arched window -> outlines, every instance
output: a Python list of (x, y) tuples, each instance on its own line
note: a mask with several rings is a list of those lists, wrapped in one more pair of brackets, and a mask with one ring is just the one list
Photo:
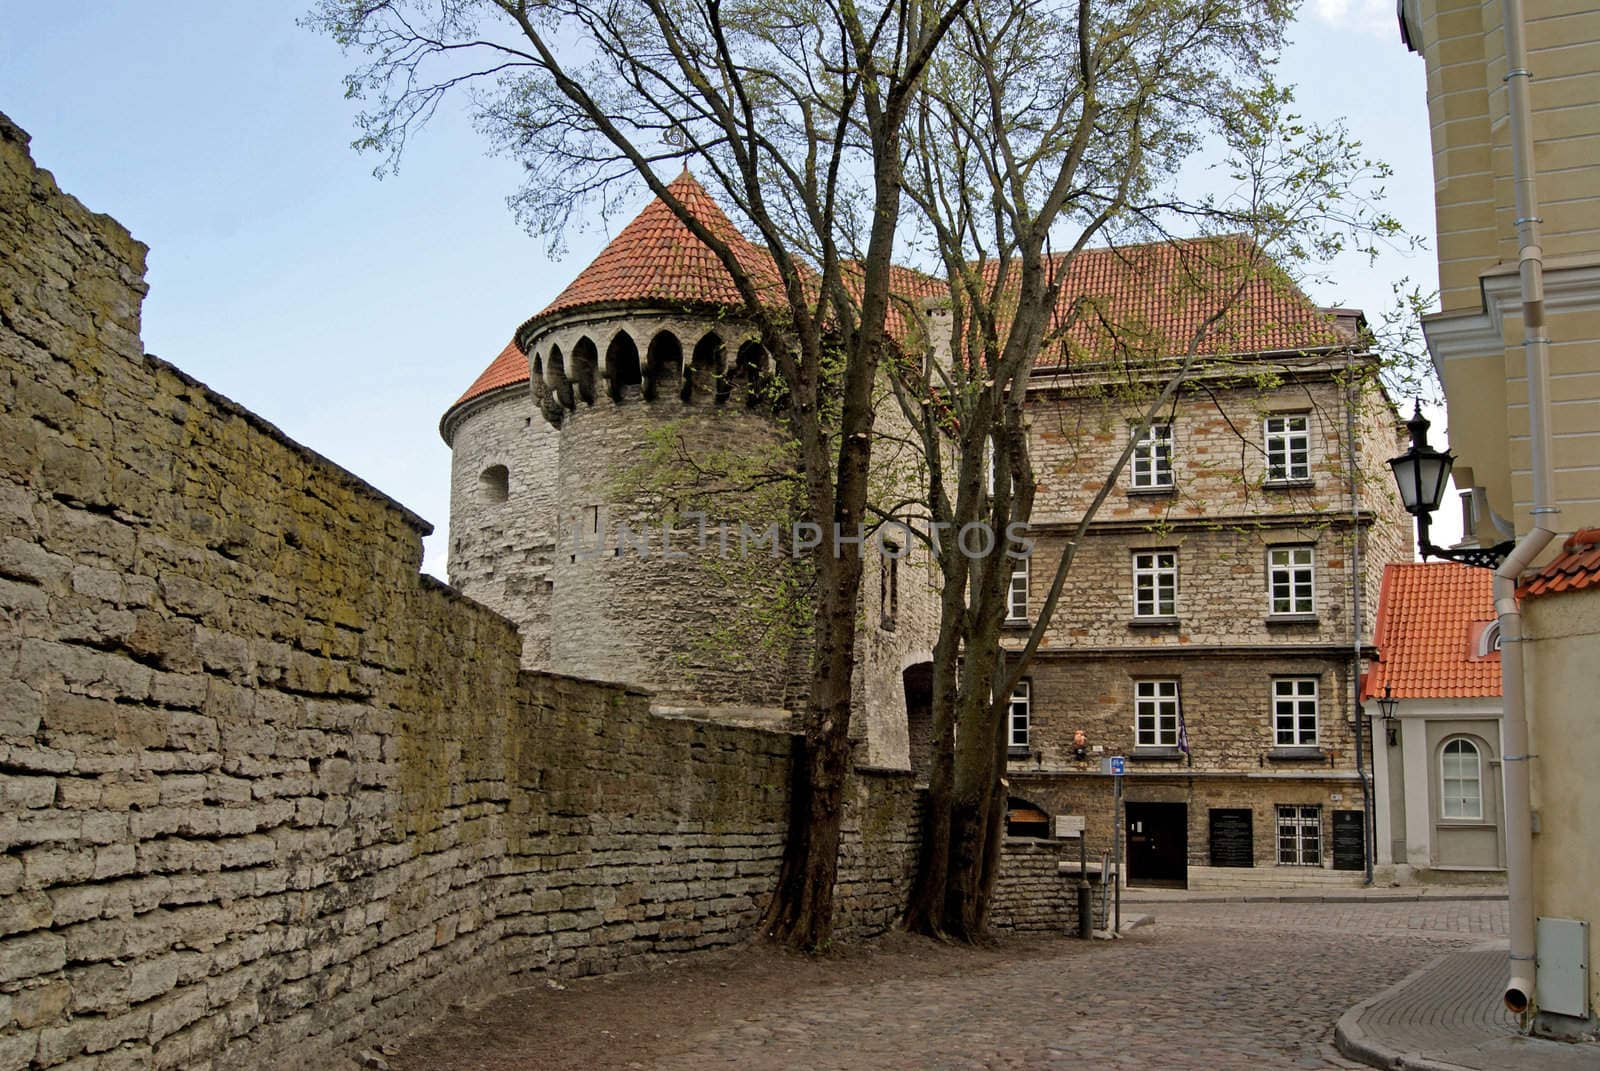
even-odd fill
[(1481, 819), (1483, 814), (1481, 757), (1476, 745), (1466, 738), (1454, 738), (1445, 743), (1441, 753), (1441, 796), (1443, 817), (1458, 819)]
[(569, 410), (575, 408), (572, 386), (566, 374), (562, 353), (559, 347), (552, 345), (548, 360), (548, 376), (551, 388), (563, 407)]
[(486, 502), (496, 504), (505, 502), (509, 494), (509, 475), (507, 467), (501, 464), (495, 464), (483, 469), (479, 479), (479, 489), (481, 498)]
[(683, 401), (689, 401), (692, 397), (712, 398), (719, 403), (727, 401), (729, 390), (723, 371), (724, 362), (722, 341), (716, 332), (709, 332), (695, 346), (692, 353), (690, 374), (686, 377), (683, 390)]
[(1477, 648), (1474, 653), (1476, 657), (1483, 658), (1500, 651), (1502, 647), (1500, 623), (1496, 620), (1488, 623), (1482, 630), (1478, 638)]
[(588, 405), (593, 405), (595, 401), (598, 358), (597, 348), (589, 337), (584, 336), (574, 345), (571, 356), (571, 381), (576, 390), (578, 398)]
[(754, 407), (759, 401), (761, 387), (765, 378), (767, 367), (767, 353), (757, 342), (750, 341), (743, 344), (736, 353), (733, 378), (738, 389), (744, 391), (746, 403)]
[(605, 374), (608, 381), (608, 392), (614, 403), (621, 403), (625, 388), (641, 385), (640, 359), (637, 347), (631, 336), (624, 331), (617, 334), (608, 347), (605, 362)]
[(671, 395), (681, 394), (683, 378), (683, 363), (681, 346), (676, 336), (671, 331), (661, 331), (653, 337), (648, 348), (642, 391), (645, 398), (652, 401), (656, 400), (659, 390)]
[(1008, 797), (1007, 804), (1005, 831), (1008, 836), (1048, 838), (1051, 834), (1049, 815), (1045, 810), (1032, 802), (1019, 797)]

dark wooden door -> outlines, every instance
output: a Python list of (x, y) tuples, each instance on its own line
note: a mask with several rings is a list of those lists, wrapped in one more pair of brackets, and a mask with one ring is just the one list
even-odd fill
[(1128, 872), (1129, 882), (1186, 886), (1187, 876), (1187, 805), (1179, 803), (1130, 803), (1125, 804)]

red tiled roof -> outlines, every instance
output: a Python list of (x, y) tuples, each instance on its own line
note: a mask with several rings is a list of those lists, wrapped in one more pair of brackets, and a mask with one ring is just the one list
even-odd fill
[(514, 340), (509, 342), (456, 402), (452, 404), (452, 408), (478, 396), (499, 388), (528, 380), (530, 375), (526, 356), (517, 346)]
[[(743, 303), (733, 279), (719, 258), (682, 222), (665, 201), (655, 197), (552, 302), (523, 325), (518, 334), (540, 320), (562, 312), (627, 303), (740, 307)], [(666, 188), (715, 236), (728, 244), (745, 270), (761, 288), (773, 288), (781, 300), (781, 281), (771, 255), (743, 236), (701, 184), (686, 170)]]
[(1539, 596), (1562, 592), (1579, 590), (1600, 584), (1600, 527), (1578, 530), (1565, 541), (1561, 555), (1532, 574), (1519, 588), (1518, 597)]
[[(1232, 290), (1229, 280), (1255, 251), (1243, 237), (1224, 237), (1083, 250), (1072, 259), (1055, 314), (1063, 324), (1080, 297), (1091, 301), (1072, 328), (1038, 359), (1042, 370), (1076, 355), (1092, 358), (1104, 350), (1113, 324), (1119, 335), (1154, 353), (1184, 353), (1193, 333)], [(676, 306), (738, 307), (743, 304), (729, 272), (660, 198), (655, 199), (544, 309), (519, 327), (518, 336), (541, 320), (560, 313), (632, 303)], [(1205, 336), (1201, 352), (1219, 354), (1266, 352), (1328, 346), (1350, 341), (1350, 333), (1335, 326), (1337, 310), (1318, 310), (1298, 287), (1271, 266), (1247, 284), (1237, 304)], [(667, 188), (716, 235), (728, 243), (757, 284), (781, 301), (781, 284), (771, 255), (744, 237), (701, 184), (685, 171)], [(455, 404), (497, 387), (528, 379), (525, 359), (509, 357), (509, 345)], [(897, 265), (891, 278), (897, 294), (914, 302), (946, 292), (943, 280)], [(893, 302), (889, 314), (889, 333), (900, 340), (907, 336), (906, 302)]]
[[(1233, 301), (1225, 314), (1203, 334), (1198, 352), (1217, 355), (1283, 351), (1325, 347), (1353, 341), (1351, 335), (1336, 329), (1337, 310), (1322, 310), (1273, 263), (1261, 261), (1253, 245), (1240, 235), (1081, 250), (1067, 266), (1056, 311), (1057, 323), (1064, 325), (1079, 299), (1088, 300), (1062, 342), (1038, 358), (1041, 369), (1074, 358), (1105, 356), (1113, 333), (1156, 357), (1187, 352), (1191, 338), (1217, 309)], [(1232, 293), (1245, 281), (1236, 301)]]
[(1395, 698), (1456, 698), (1497, 696), (1502, 693), (1500, 652), (1492, 651), (1480, 657), (1475, 651), (1485, 629), (1495, 620), (1491, 571), (1453, 563), (1387, 565), (1383, 577), (1377, 619), (1376, 645), (1380, 656), (1369, 672), (1363, 690), (1363, 699), (1382, 695), (1387, 684)]

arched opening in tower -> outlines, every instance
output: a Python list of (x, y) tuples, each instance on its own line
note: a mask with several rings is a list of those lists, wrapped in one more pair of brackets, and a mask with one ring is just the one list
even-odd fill
[(571, 380), (576, 390), (577, 396), (586, 404), (592, 406), (596, 399), (596, 383), (598, 371), (598, 351), (593, 341), (585, 335), (574, 345), (571, 356)]
[(636, 345), (627, 331), (621, 331), (614, 338), (608, 347), (605, 360), (605, 373), (608, 385), (608, 393), (614, 403), (620, 403), (627, 388), (641, 385), (641, 373), (639, 353)]
[(558, 346), (552, 346), (548, 359), (547, 367), (551, 387), (563, 407), (569, 411), (575, 408), (572, 386), (566, 374), (563, 355)]
[(545, 369), (545, 365), (542, 355), (536, 353), (533, 358), (531, 380), (534, 399), (536, 404), (548, 423), (555, 427), (560, 427), (564, 411), (550, 388)]
[(754, 341), (746, 341), (738, 350), (735, 362), (734, 382), (737, 388), (743, 393), (746, 404), (753, 406), (758, 404), (767, 369), (767, 353), (761, 345)]
[(715, 402), (721, 403), (727, 400), (730, 387), (723, 375), (724, 355), (722, 340), (716, 332), (708, 332), (695, 346), (692, 354), (690, 375), (686, 377), (683, 390), (683, 400), (714, 398)]
[(646, 400), (654, 401), (661, 391), (669, 395), (678, 393), (682, 382), (683, 364), (681, 345), (674, 333), (664, 330), (657, 333), (650, 342), (647, 354), (646, 368), (641, 389)]

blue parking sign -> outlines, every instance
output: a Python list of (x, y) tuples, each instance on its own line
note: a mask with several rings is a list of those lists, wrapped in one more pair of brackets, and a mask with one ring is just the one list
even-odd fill
[(1112, 776), (1120, 777), (1125, 774), (1125, 757), (1121, 756), (1114, 756), (1110, 758), (1110, 765)]

